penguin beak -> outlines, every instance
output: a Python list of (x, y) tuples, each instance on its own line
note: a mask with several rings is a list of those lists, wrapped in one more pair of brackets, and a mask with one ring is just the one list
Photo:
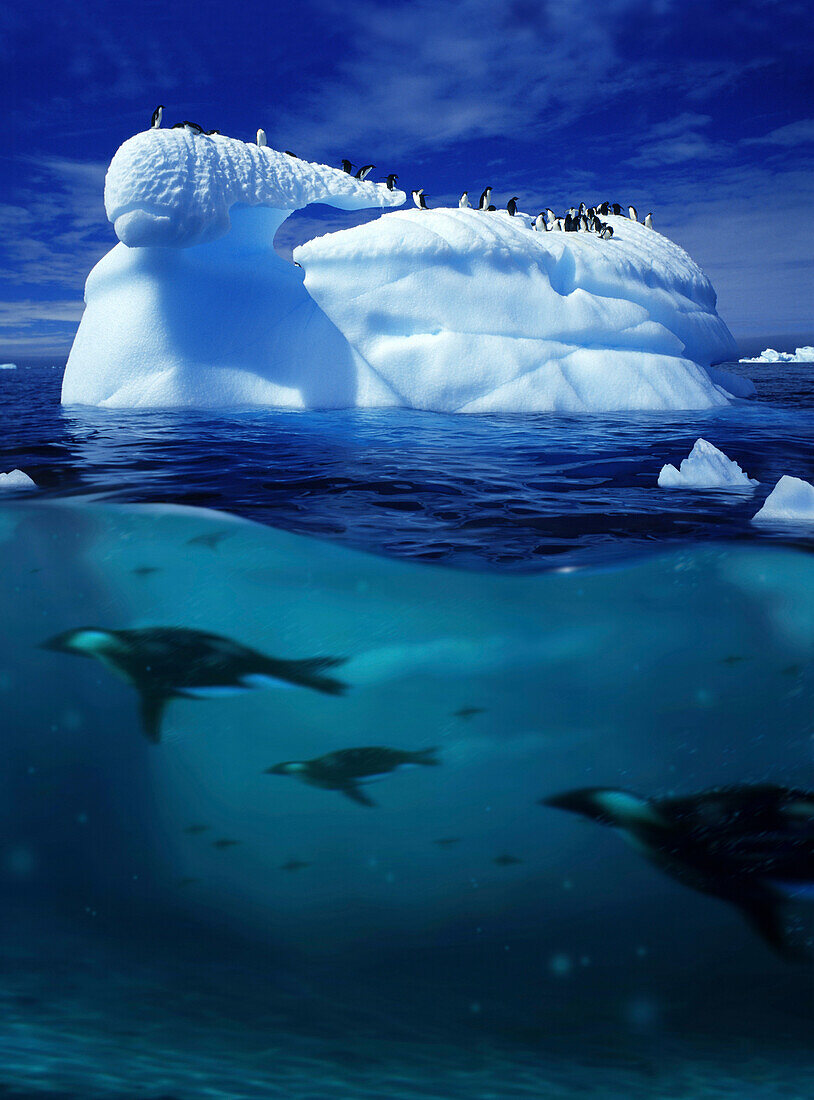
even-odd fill
[(42, 642), (38, 643), (37, 647), (46, 650), (58, 652), (69, 652), (73, 649), (71, 643), (75, 635), (75, 631), (67, 631), (56, 635)]
[(283, 775), (287, 774), (289, 769), (289, 763), (280, 763), (265, 769), (264, 774)]
[(598, 788), (584, 788), (563, 792), (540, 799), (538, 804), (567, 811), (595, 820), (608, 822), (608, 818), (598, 802), (597, 795), (601, 789)]

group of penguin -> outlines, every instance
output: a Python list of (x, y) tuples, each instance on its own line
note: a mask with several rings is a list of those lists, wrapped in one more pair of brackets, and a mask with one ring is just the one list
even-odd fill
[[(601, 219), (610, 215), (622, 216), (621, 204), (606, 202), (588, 208), (584, 202), (577, 207), (572, 207), (562, 216), (557, 216), (551, 208), (541, 211), (533, 221), (532, 228), (537, 231), (592, 232), (604, 240), (610, 239), (614, 234), (613, 226)], [(363, 182), (376, 169), (376, 164), (366, 164), (358, 167), (348, 159), (341, 159), (342, 171)], [(196, 133), (208, 136), (219, 135), (219, 130), (204, 130), (199, 124), (185, 120), (170, 128), (187, 128)], [(481, 211), (493, 212), (497, 209), (491, 202), (492, 188), (487, 186), (481, 194), (477, 208)], [(422, 188), (411, 192), (413, 202), (418, 209), (429, 210), (424, 192)], [(151, 123), (153, 129), (161, 128), (164, 106), (160, 104), (153, 113)], [(518, 197), (514, 196), (506, 203), (506, 209), (511, 217), (517, 214)], [(256, 144), (260, 147), (267, 147), (267, 135), (263, 129), (257, 129)], [(384, 181), (389, 190), (395, 190), (399, 176), (391, 172)], [(473, 208), (466, 190), (461, 196), (458, 203), (460, 209)], [(638, 212), (632, 204), (628, 209), (628, 217), (638, 223)], [(648, 228), (653, 228), (651, 211), (644, 217), (643, 224)], [(297, 155), (287, 150), (286, 155), (293, 156)]]
[[(613, 227), (601, 219), (611, 214), (622, 216), (622, 207), (617, 203), (603, 202), (597, 206), (588, 208), (584, 202), (578, 207), (572, 207), (562, 216), (557, 216), (551, 208), (541, 211), (533, 221), (532, 228), (540, 232), (556, 231), (573, 232), (581, 231), (592, 232), (603, 239), (610, 239), (614, 233)], [(493, 212), (497, 209), (491, 202), (492, 187), (487, 187), (481, 194), (478, 206), (479, 211)], [(415, 206), (423, 210), (429, 210), (423, 188), (412, 192), (412, 196)], [(509, 198), (506, 208), (509, 215), (513, 217), (517, 214), (518, 197)], [(460, 209), (473, 208), (466, 190), (461, 196), (458, 203)], [(638, 222), (638, 212), (632, 204), (628, 209), (628, 218)], [(652, 211), (645, 216), (643, 223), (647, 228), (653, 229)]]
[[(780, 954), (791, 960), (809, 959), (811, 955), (787, 920), (786, 905), (811, 895), (814, 885), (814, 791), (764, 784), (741, 784), (715, 788), (685, 797), (647, 798), (613, 787), (581, 788), (547, 796), (539, 804), (573, 813), (616, 830), (648, 861), (681, 883), (735, 905), (755, 931)], [(174, 698), (200, 698), (280, 684), (341, 697), (351, 686), (333, 674), (346, 659), (322, 656), (300, 659), (274, 658), (220, 635), (187, 628), (167, 627), (115, 630), (98, 627), (85, 627), (66, 631), (40, 644), (42, 649), (91, 658), (135, 688), (139, 696), (144, 733), (153, 744), (159, 742), (164, 708)], [(265, 769), (266, 774), (292, 778), (311, 786), (338, 793), (367, 808), (376, 805), (361, 785), (406, 765), (439, 766), (438, 749), (403, 750), (378, 745), (337, 750), (311, 759), (282, 761)], [(482, 708), (466, 707), (455, 713), (459, 717), (475, 717)], [(500, 864), (519, 862), (508, 854), (494, 861)], [(238, 842), (224, 839), (214, 844), (224, 848)], [(189, 541), (200, 542), (218, 535), (205, 535)], [(436, 842), (453, 843), (456, 837)]]

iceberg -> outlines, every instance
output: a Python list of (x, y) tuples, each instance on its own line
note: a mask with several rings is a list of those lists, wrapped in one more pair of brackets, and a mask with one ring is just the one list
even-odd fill
[(762, 507), (753, 518), (753, 523), (789, 523), (810, 525), (814, 526), (814, 485), (796, 477), (783, 475), (765, 501)]
[(589, 233), (538, 233), (527, 215), (446, 209), (393, 211), (369, 223), (319, 237), (295, 248), (293, 266), (274, 253), (273, 237), (290, 212), (317, 201), (346, 209), (401, 206), (405, 194), (271, 149), (184, 130), (152, 130), (129, 139), (114, 155), (105, 183), (105, 208), (121, 242), (91, 271), (86, 284), (86, 308), (64, 373), (63, 404), (205, 407), (268, 405), (315, 409), (388, 406), (450, 412), (509, 412), (698, 409), (720, 406), (752, 392), (750, 383), (713, 367), (736, 356), (734, 340), (716, 311), (716, 295), (708, 279), (683, 250), (660, 234), (626, 218), (609, 218), (615, 235), (607, 242)]
[(31, 477), (19, 469), (15, 469), (9, 472), (0, 473), (0, 491), (37, 488), (36, 484)]
[(680, 488), (751, 489), (760, 483), (756, 480), (749, 478), (739, 465), (706, 440), (699, 437), (688, 457), (681, 462), (679, 470), (671, 464), (663, 465), (658, 478), (658, 485), (663, 488)]
[(767, 347), (757, 358), (743, 358), (738, 361), (744, 363), (766, 363), (789, 362), (809, 362), (814, 363), (814, 346), (803, 346), (798, 348), (793, 352), (779, 352)]
[(13, 363), (4, 363), (0, 365), (0, 370), (12, 370), (17, 369), (17, 364)]

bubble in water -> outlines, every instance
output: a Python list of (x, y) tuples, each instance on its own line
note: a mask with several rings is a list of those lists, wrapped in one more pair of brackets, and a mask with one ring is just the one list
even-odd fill
[(572, 962), (569, 956), (563, 953), (558, 953), (551, 957), (549, 961), (549, 969), (551, 973), (557, 976), (564, 976), (570, 973), (572, 966)]
[(646, 1030), (652, 1028), (657, 1020), (658, 1013), (656, 1003), (649, 998), (643, 996), (632, 999), (625, 1007), (625, 1016), (628, 1023), (634, 1030)]

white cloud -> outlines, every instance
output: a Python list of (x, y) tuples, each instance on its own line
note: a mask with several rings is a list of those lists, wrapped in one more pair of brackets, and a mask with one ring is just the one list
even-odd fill
[(809, 118), (796, 121), (776, 129), (759, 138), (746, 139), (742, 144), (746, 145), (756, 145), (765, 144), (790, 147), (814, 142), (814, 119)]

